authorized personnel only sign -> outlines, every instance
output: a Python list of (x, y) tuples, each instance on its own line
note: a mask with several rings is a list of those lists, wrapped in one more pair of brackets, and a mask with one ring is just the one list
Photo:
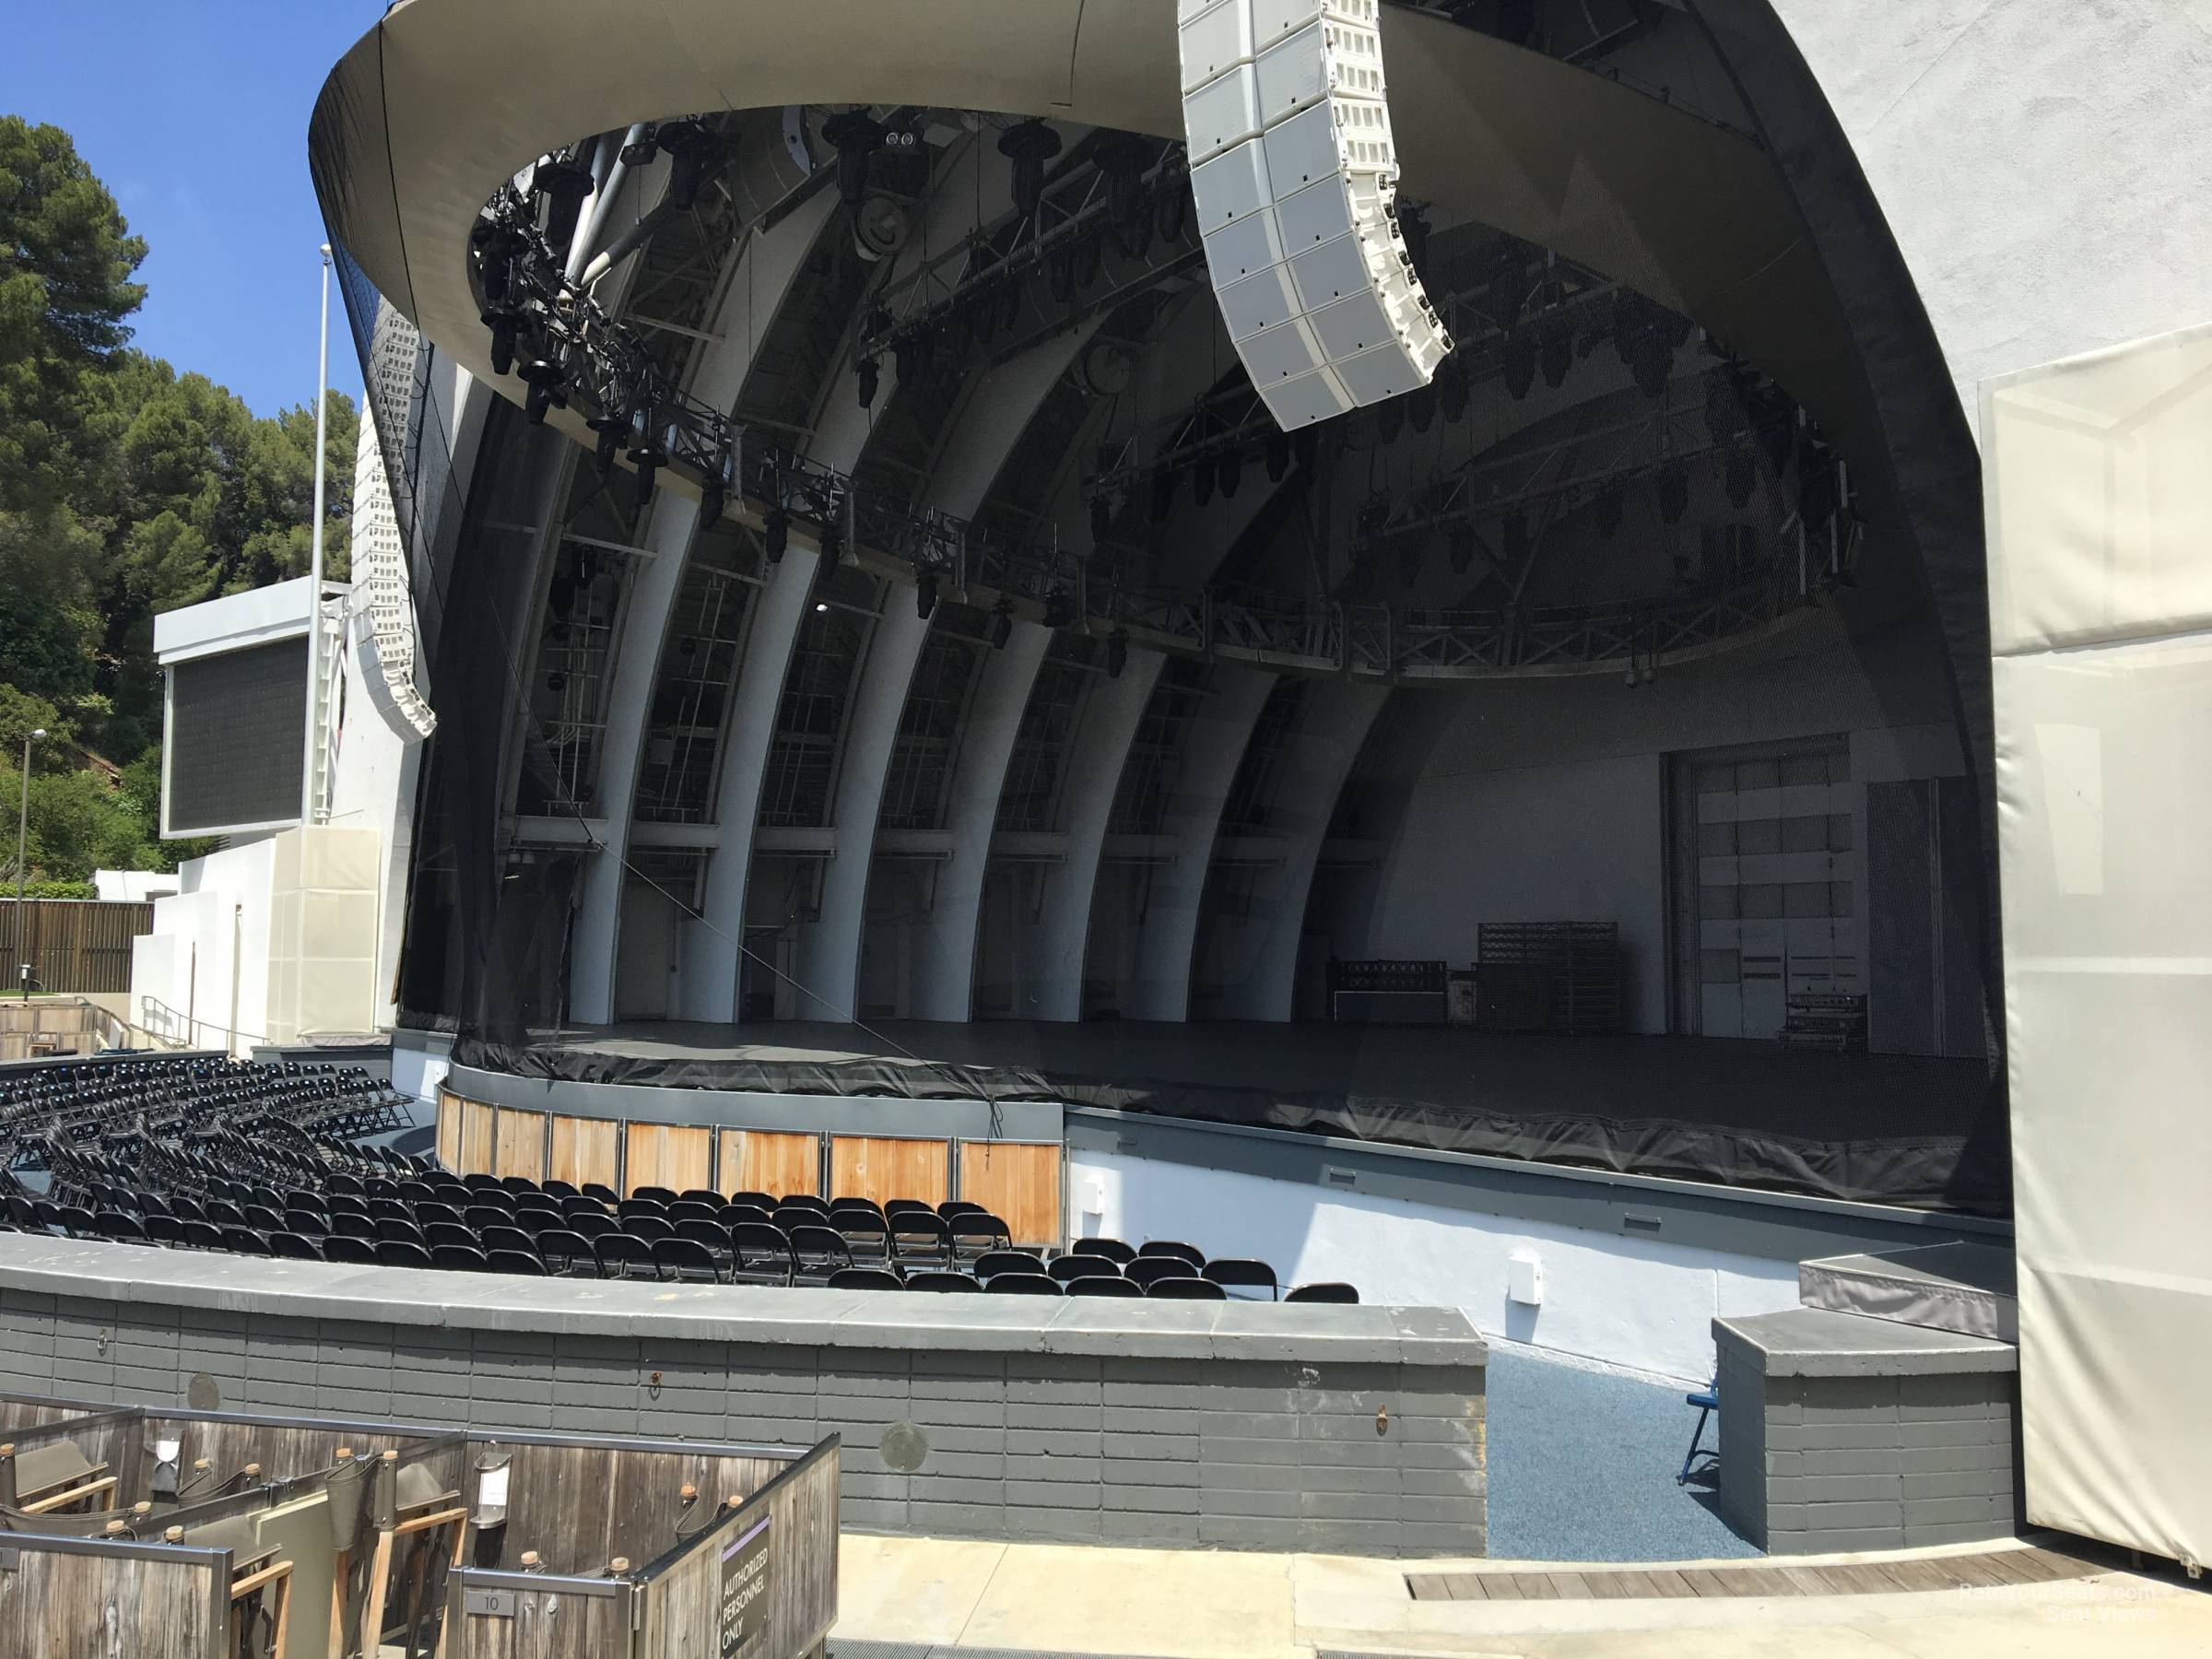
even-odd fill
[(764, 1514), (757, 1524), (740, 1533), (722, 1548), (720, 1648), (721, 1659), (735, 1659), (766, 1627), (770, 1606), (767, 1594), (770, 1583), (770, 1518)]

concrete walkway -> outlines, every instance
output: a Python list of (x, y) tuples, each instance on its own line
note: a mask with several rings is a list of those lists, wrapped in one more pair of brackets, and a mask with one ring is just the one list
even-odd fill
[[(1321, 1556), (1140, 1550), (847, 1535), (841, 1541), (840, 1620), (832, 1637), (832, 1659), (983, 1659), (984, 1654), (1113, 1654), (1171, 1659), (1317, 1659), (1318, 1655), (1450, 1654), (1552, 1659), (1724, 1659), (1767, 1653), (1795, 1659), (1952, 1659), (1963, 1654), (2137, 1656), (2212, 1655), (2212, 1594), (2173, 1580), (2112, 1572), (2062, 1583), (1903, 1594), (1660, 1601), (1414, 1602), (1405, 1572), (1499, 1568), (1503, 1562), (1401, 1562)], [(1912, 1559), (1936, 1551), (1811, 1560)]]

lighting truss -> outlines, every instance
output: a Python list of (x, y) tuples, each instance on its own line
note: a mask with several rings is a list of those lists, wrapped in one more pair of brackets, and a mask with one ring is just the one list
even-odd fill
[(1171, 654), (1242, 662), (1280, 671), (1387, 679), (1590, 672), (1626, 656), (1686, 655), (1720, 648), (1747, 629), (1779, 623), (1802, 600), (1798, 590), (1766, 572), (1725, 593), (1679, 593), (1648, 604), (1616, 604), (1535, 612), (1406, 612), (1393, 606), (1253, 595), (1233, 602), (1208, 589), (1095, 579), (1089, 561), (1053, 542), (1034, 545), (986, 535), (973, 523), (938, 512), (917, 513), (890, 498), (862, 494), (851, 477), (757, 436), (687, 394), (655, 364), (640, 335), (565, 280), (530, 201), (508, 186), (488, 206), (471, 243), (477, 291), (502, 369), (524, 373), (533, 406), (578, 409), (609, 463), (619, 454), (646, 477), (665, 468), (753, 526), (805, 524), (824, 554), (911, 583), (931, 571), (955, 599), (1007, 618), (1017, 614)]

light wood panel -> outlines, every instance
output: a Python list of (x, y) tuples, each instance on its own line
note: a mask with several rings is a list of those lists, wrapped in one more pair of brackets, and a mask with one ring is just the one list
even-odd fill
[(460, 1097), (441, 1088), (439, 1094), (436, 1153), (441, 1165), (451, 1173), (461, 1173), (461, 1126), (464, 1103)]
[(1057, 1246), (1063, 1238), (1061, 1149), (1057, 1144), (1029, 1144), (990, 1141), (966, 1141), (959, 1143), (959, 1196), (981, 1204), (1005, 1221), (1017, 1243)]
[(831, 1197), (858, 1196), (884, 1203), (893, 1198), (912, 1198), (936, 1205), (949, 1195), (950, 1142), (944, 1141), (841, 1135), (831, 1138)]
[(628, 1156), (624, 1172), (628, 1192), (642, 1186), (659, 1185), (679, 1193), (689, 1188), (702, 1188), (711, 1184), (712, 1130), (705, 1127), (631, 1123), (628, 1129)]
[(495, 1154), (495, 1107), (468, 1100), (462, 1102), (459, 1156), (462, 1173), (488, 1172), (491, 1171)]
[(612, 1121), (556, 1116), (552, 1121), (549, 1177), (581, 1186), (586, 1182), (597, 1182), (612, 1187), (617, 1181), (619, 1124)]
[(496, 1131), (496, 1160), (492, 1172), (503, 1177), (513, 1175), (539, 1182), (545, 1175), (547, 1119), (544, 1113), (502, 1107), (499, 1112)]
[(816, 1134), (724, 1129), (720, 1131), (719, 1189), (726, 1194), (741, 1191), (764, 1192), (779, 1197), (798, 1194), (819, 1195), (819, 1136)]

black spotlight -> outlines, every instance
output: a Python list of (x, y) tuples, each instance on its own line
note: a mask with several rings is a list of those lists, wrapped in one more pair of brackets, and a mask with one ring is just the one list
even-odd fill
[(1382, 441), (1387, 444), (1395, 441), (1404, 429), (1406, 411), (1402, 397), (1392, 397), (1377, 406), (1377, 429)]
[(1739, 445), (1731, 449), (1726, 461), (1725, 478), (1726, 496), (1732, 507), (1738, 511), (1747, 507), (1755, 490), (1757, 479), (1756, 464), (1752, 452), (1747, 448)]
[(1510, 395), (1516, 401), (1524, 399), (1532, 388), (1537, 371), (1537, 348), (1528, 331), (1517, 330), (1507, 337), (1500, 349), (1501, 377)]
[(780, 505), (770, 509), (763, 520), (763, 542), (766, 558), (771, 566), (781, 564), (788, 547), (791, 524), (791, 516), (786, 509)]
[(583, 200), (596, 185), (590, 169), (578, 160), (562, 159), (537, 162), (532, 176), (531, 191), (547, 201), (546, 239), (554, 249), (565, 252), (573, 238)]
[(635, 506), (641, 510), (651, 502), (657, 471), (670, 463), (670, 451), (653, 406), (647, 405), (639, 407), (633, 414), (632, 442), (628, 453), (636, 469)]
[(1398, 560), (1398, 576), (1401, 585), (1411, 587), (1418, 582), (1421, 564), (1420, 549), (1417, 544), (1409, 541), (1402, 547)]
[(1440, 408), (1446, 421), (1456, 424), (1464, 418), (1469, 403), (1470, 388), (1465, 362), (1457, 350), (1446, 355), (1435, 377)]
[(493, 313), (490, 322), (490, 365), (496, 376), (506, 376), (512, 368), (519, 330), (519, 314), (508, 309)]
[(1653, 328), (1642, 332), (1632, 348), (1631, 367), (1636, 384), (1646, 396), (1655, 399), (1664, 396), (1672, 375), (1674, 350), (1660, 330)]
[(1065, 585), (1055, 585), (1046, 594), (1043, 608), (1043, 623), (1048, 629), (1059, 629), (1071, 627), (1077, 618), (1073, 596)]
[(1502, 554), (1509, 567), (1516, 569), (1522, 566), (1528, 557), (1530, 528), (1526, 513), (1517, 511), (1505, 517), (1500, 525)]
[(1073, 282), (1077, 292), (1087, 291), (1096, 281), (1100, 273), (1102, 256), (1102, 244), (1095, 233), (1083, 236), (1075, 244), (1073, 258)]
[(632, 429), (629, 416), (618, 411), (611, 410), (588, 419), (586, 425), (596, 436), (594, 457), (598, 470), (603, 477), (611, 472), (621, 443)]
[(1113, 514), (1112, 501), (1109, 496), (1101, 493), (1090, 497), (1087, 503), (1090, 529), (1094, 543), (1103, 541), (1111, 532)]
[(1453, 523), (1447, 530), (1446, 538), (1448, 559), (1451, 570), (1456, 575), (1465, 576), (1472, 566), (1477, 547), (1477, 536), (1472, 525), (1461, 519)]
[(1663, 522), (1670, 525), (1679, 522), (1687, 510), (1688, 499), (1688, 479), (1687, 472), (1678, 462), (1661, 468), (1656, 484), (1656, 498)]
[(688, 211), (695, 203), (722, 152), (723, 140), (702, 121), (688, 118), (663, 124), (656, 135), (658, 147), (672, 157), (667, 199), (678, 211)]
[(1677, 551), (1671, 554), (1671, 560), (1675, 580), (1678, 585), (1689, 585), (1692, 580), (1691, 559), (1686, 551)]
[(525, 361), (519, 368), (520, 376), (529, 387), (524, 405), (529, 424), (541, 425), (551, 407), (567, 407), (564, 385), (565, 372), (558, 357), (541, 354)]
[(1045, 261), (1047, 289), (1054, 303), (1066, 304), (1072, 300), (1075, 290), (1075, 258), (1073, 249), (1065, 243), (1053, 249)]
[(649, 165), (658, 155), (657, 124), (649, 123), (642, 124), (637, 137), (625, 143), (620, 151), (620, 159), (627, 168), (640, 168)]
[(1540, 370), (1547, 387), (1556, 390), (1561, 387), (1572, 366), (1574, 351), (1573, 325), (1571, 318), (1555, 313), (1545, 318), (1538, 327), (1538, 355)]
[(1200, 508), (1207, 507), (1213, 496), (1216, 481), (1215, 470), (1201, 461), (1192, 468), (1194, 504)]
[(1836, 513), (1839, 502), (1838, 483), (1833, 457), (1816, 442), (1809, 440), (1800, 447), (1797, 463), (1799, 515), (1807, 530), (1824, 526)]
[(1003, 649), (1010, 639), (1013, 629), (1013, 613), (1010, 599), (1002, 594), (994, 606), (989, 638), (992, 648), (995, 650)]
[(882, 147), (887, 129), (868, 114), (865, 109), (855, 109), (830, 118), (823, 124), (822, 135), (838, 152), (838, 179), (841, 199), (848, 207), (857, 207), (865, 197), (874, 153)]
[(1425, 434), (1430, 430), (1437, 412), (1438, 396), (1432, 381), (1406, 394), (1408, 420), (1417, 434)]
[(1181, 475), (1176, 468), (1161, 467), (1152, 474), (1150, 505), (1151, 518), (1156, 523), (1165, 520), (1172, 510), (1180, 483)]
[(1289, 469), (1292, 454), (1291, 441), (1288, 435), (1277, 429), (1270, 432), (1265, 444), (1265, 469), (1269, 480), (1274, 483), (1280, 483)]
[(1625, 490), (1618, 484), (1600, 491), (1595, 501), (1595, 524), (1601, 539), (1611, 540), (1620, 528), (1625, 515)]
[(1486, 272), (1486, 308), (1492, 321), (1502, 329), (1512, 329), (1517, 324), (1533, 288), (1526, 264), (1526, 255), (1519, 244), (1510, 240), (1492, 254)]
[(1242, 455), (1239, 450), (1233, 447), (1222, 453), (1217, 464), (1216, 479), (1220, 494), (1225, 500), (1234, 497), (1241, 482), (1242, 464)]
[(929, 619), (938, 601), (938, 576), (934, 569), (924, 567), (919, 574), (916, 586), (915, 600), (917, 618), (924, 622)]
[(1192, 200), (1187, 182), (1179, 178), (1167, 182), (1158, 197), (1155, 215), (1157, 233), (1161, 241), (1170, 243), (1180, 241), (1184, 233)]
[(1318, 452), (1319, 439), (1312, 426), (1298, 429), (1291, 438), (1293, 461), (1300, 469), (1310, 468), (1314, 463)]
[(1149, 217), (1145, 198), (1143, 175), (1155, 156), (1151, 143), (1124, 133), (1106, 139), (1096, 147), (1093, 159), (1108, 182), (1110, 218), (1117, 228), (1125, 229), (1139, 216)]
[(1024, 218), (1034, 216), (1040, 206), (1045, 162), (1060, 153), (1063, 146), (1060, 135), (1043, 121), (1032, 118), (1019, 123), (1001, 135), (997, 147), (1012, 163), (1012, 196), (1017, 214)]
[(1118, 679), (1125, 667), (1129, 650), (1128, 637), (1125, 630), (1118, 628), (1107, 638), (1104, 655), (1107, 677), (1111, 679)]
[(880, 380), (879, 361), (874, 357), (865, 357), (859, 361), (856, 371), (859, 406), (865, 410), (871, 407), (878, 394)]

